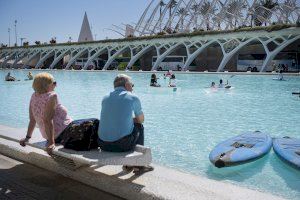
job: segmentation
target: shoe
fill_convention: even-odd
[[[149,165],[150,166],[134,166],[133,168],[133,172],[135,173],[139,172],[137,173],[142,173],[152,171],[155,169],[153,167]]]
[[[135,168],[133,166],[123,165],[122,167],[123,171],[128,171],[128,172],[133,170]]]

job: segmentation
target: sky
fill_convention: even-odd
[[[80,30],[85,12],[87,12],[88,19],[92,28],[93,36],[98,40],[109,38],[120,38],[121,36],[114,32],[106,29],[107,28],[113,28],[112,24],[125,27],[122,23],[127,24],[132,24],[137,22],[150,1],[151,0],[0,0],[0,43],[8,44],[9,38],[8,28],[11,29],[10,37],[11,45],[15,43],[15,20],[17,20],[17,30],[18,44],[20,44],[20,38],[27,38],[22,41],[27,41],[32,45],[35,41],[48,42],[54,37],[56,37],[58,43],[67,42],[71,36],[73,42],[77,41],[79,36]]]

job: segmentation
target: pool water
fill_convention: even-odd
[[[272,150],[268,155],[252,163],[229,168],[218,169],[211,165],[208,158],[209,152],[221,141],[246,131],[253,131],[258,130],[269,133],[273,137],[281,137],[285,136],[300,137],[300,97],[290,95],[294,91],[300,91],[300,76],[292,76],[286,77],[287,81],[278,81],[272,80],[272,76],[252,75],[237,75],[233,76],[216,74],[176,74],[178,88],[176,92],[167,87],[168,80],[163,79],[161,74],[157,74],[162,88],[153,88],[149,87],[151,73],[129,73],[134,83],[134,93],[140,97],[145,117],[145,145],[151,147],[155,163],[178,169],[190,173],[203,176],[270,193],[290,199],[300,199],[300,171],[295,169],[278,159]],[[57,82],[56,91],[62,104],[68,108],[69,113],[74,119],[94,117],[99,118],[101,107],[101,98],[113,89],[113,80],[118,72],[89,72],[67,71],[50,71],[54,76]],[[7,82],[3,81],[8,70],[0,70],[0,101],[1,105],[0,116],[0,124],[8,125],[14,127],[27,127],[28,119],[28,104],[33,91],[31,85],[33,81],[24,81],[28,72],[20,70],[11,71],[14,76],[22,80],[17,82]],[[212,90],[208,87],[212,81],[218,83],[220,78],[227,80],[235,88],[228,90]],[[33,71],[34,75],[40,71]]]

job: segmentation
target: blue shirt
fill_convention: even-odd
[[[123,137],[128,135],[132,133],[134,127],[133,114],[136,116],[143,114],[139,98],[130,92],[126,91],[124,87],[116,87],[114,91],[104,97],[102,101],[102,106],[100,119],[100,123],[98,131],[98,135],[101,140],[111,142],[118,140]]]

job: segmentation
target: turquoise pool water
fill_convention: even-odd
[[[154,162],[163,165],[171,167],[187,172],[208,177],[212,179],[220,180],[246,187],[279,195],[289,199],[300,199],[300,172],[279,160],[272,151],[265,157],[252,163],[230,168],[218,169],[212,166],[208,159],[208,154],[213,147],[223,140],[245,131],[251,131],[258,130],[270,133],[274,137],[290,136],[300,138],[300,98],[291,95],[292,91],[300,91],[300,77],[293,76],[287,77],[288,81],[274,81],[271,76],[237,75],[230,79],[230,75],[176,74],[178,89],[175,93],[167,87],[159,88],[150,88],[149,85],[151,73],[130,73],[135,84],[134,92],[140,97],[145,115],[145,143],[152,148]],[[112,82],[117,72],[85,72],[63,71],[51,71],[57,81],[57,86],[56,90],[62,103],[67,107],[70,114],[74,119],[94,117],[99,118],[102,97],[113,89]],[[31,81],[23,81],[29,71],[16,70],[11,73],[22,81],[17,82],[4,82],[4,77],[8,71],[0,69],[0,124],[8,125],[14,127],[26,127],[28,122],[28,105],[32,91]],[[218,82],[219,78],[228,79],[234,88],[228,91],[223,90],[213,91],[206,87],[213,81]],[[167,86],[167,81],[161,78],[160,82],[163,86]],[[33,71],[34,75],[40,71]]]

